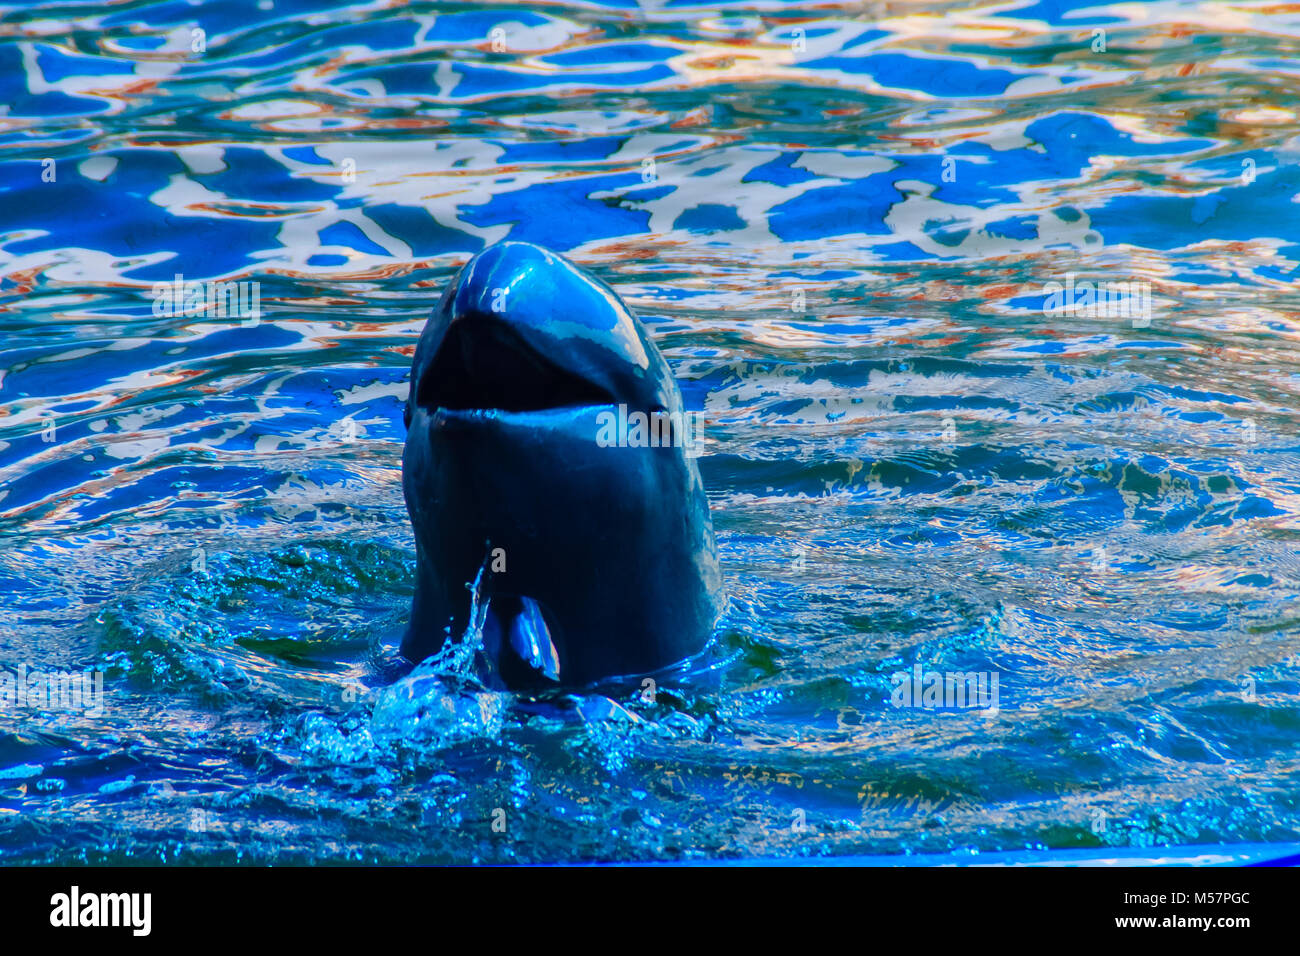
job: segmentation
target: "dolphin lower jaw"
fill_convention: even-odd
[[[485,628],[484,645],[494,674],[507,686],[525,689],[548,685],[585,686],[602,679],[653,672],[699,653],[708,643],[717,614],[718,564],[699,475],[678,448],[601,447],[596,441],[600,406],[515,413],[496,410],[419,410],[430,439],[425,448],[409,442],[404,462],[404,486],[417,532],[421,598],[415,602],[403,653],[416,661],[439,649],[448,631],[458,635],[470,624],[470,584],[482,569],[484,597],[500,596],[500,618]],[[532,618],[521,618],[522,602],[531,602]],[[520,668],[520,657],[533,657],[532,671]],[[686,530],[691,525],[702,530],[693,538]]]
[[[598,444],[601,414],[616,412],[616,406],[605,403],[593,403],[582,405],[567,405],[522,411],[497,408],[468,408],[458,409],[438,407],[429,412],[429,425],[433,431],[447,430],[451,431],[490,428],[512,433],[525,442],[535,441],[537,436],[544,433],[548,435],[562,434],[577,444]]]

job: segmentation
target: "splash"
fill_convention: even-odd
[[[472,582],[469,624],[458,638],[448,631],[447,639],[437,653],[419,664],[410,673],[378,692],[371,719],[371,732],[377,737],[436,748],[475,738],[494,738],[501,733],[510,698],[508,694],[483,691],[475,673],[476,659],[482,650],[483,632],[490,600],[484,593],[484,580],[488,565],[486,559]]]

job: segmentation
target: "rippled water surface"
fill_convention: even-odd
[[[752,3],[332,4],[263,2],[43,4],[0,8],[0,666],[103,672],[103,712],[0,706],[0,853],[6,861],[187,862],[670,860],[1300,841],[1300,359],[1299,10],[1275,3]],[[647,323],[707,426],[701,469],[711,500],[730,600],[710,669],[647,699],[633,693],[534,703],[477,688],[446,661],[394,682],[383,664],[406,619],[414,557],[400,486],[404,386],[417,333],[449,277],[474,252],[506,236],[550,245],[610,282]],[[997,675],[998,710],[893,707],[894,676],[915,668]],[[155,310],[154,284],[185,279],[260,281],[261,321]],[[1149,314],[1048,311],[1046,283],[1127,282],[1149,294]]]

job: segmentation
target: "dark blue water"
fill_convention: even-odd
[[[1300,296],[1299,14],[1287,5],[787,3],[336,4],[264,2],[28,4],[0,11],[0,674],[100,674],[103,696],[65,707],[0,698],[0,855],[5,861],[184,862],[675,860],[1145,848],[1300,841]],[[709,672],[649,695],[590,696],[538,706],[476,687],[450,658],[393,683],[382,666],[409,603],[414,554],[400,489],[401,407],[414,340],[445,282],[473,252],[506,237],[548,244],[608,280],[645,320],[707,424],[702,459],[730,597]],[[155,284],[185,280],[260,282],[259,318],[158,310]],[[900,706],[901,674],[974,674],[998,691],[984,706]],[[1083,289],[1121,282],[1097,309]]]

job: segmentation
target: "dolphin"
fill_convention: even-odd
[[[658,673],[700,654],[709,645],[723,599],[715,540],[704,488],[695,461],[699,437],[666,362],[638,319],[610,287],[550,250],[510,240],[489,247],[472,257],[449,284],[417,342],[404,416],[408,432],[403,455],[403,490],[416,542],[416,582],[401,655],[416,664],[476,627],[481,630],[480,676],[489,686],[521,691],[586,687]]]

